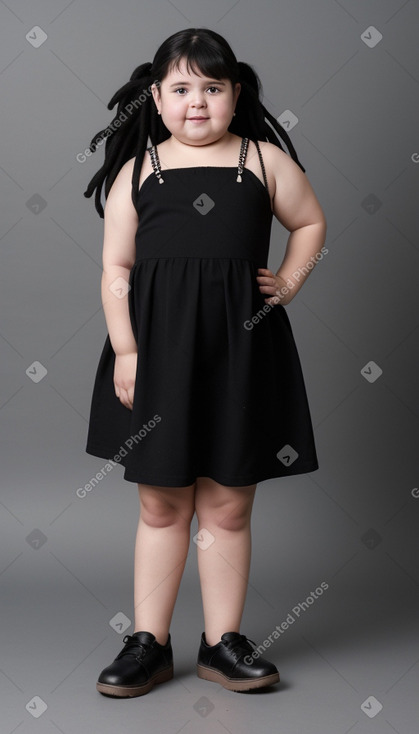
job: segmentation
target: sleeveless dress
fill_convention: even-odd
[[[319,468],[302,368],[285,306],[266,304],[256,279],[259,267],[267,267],[273,213],[260,146],[255,140],[265,184],[245,164],[249,138],[242,138],[238,167],[197,166],[162,170],[156,146],[147,148],[154,169],[139,188],[133,173],[132,198],[140,220],[136,234],[136,259],[129,276],[128,298],[130,321],[139,352],[132,411],[116,398],[113,380],[115,356],[108,333],[97,369],[91,403],[86,452],[109,460],[111,467],[121,463],[126,481],[170,487],[190,486],[200,476],[207,476],[226,486],[245,486],[271,478],[311,472]]]

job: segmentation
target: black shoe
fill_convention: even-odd
[[[154,635],[146,631],[138,631],[131,635],[126,635],[123,639],[125,646],[110,665],[101,672],[96,685],[97,691],[111,696],[124,697],[131,697],[140,696],[148,693],[155,684],[167,681],[173,677],[173,658],[170,633],[164,646],[158,643]]]
[[[245,635],[235,632],[226,632],[221,637],[221,641],[212,647],[206,644],[205,633],[202,633],[197,663],[197,673],[198,677],[221,684],[224,688],[234,691],[244,691],[256,688],[260,688],[277,683],[280,679],[279,672],[274,664],[259,658],[252,657],[253,649]]]

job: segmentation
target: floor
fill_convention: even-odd
[[[418,624],[418,583],[407,562],[402,564],[389,544],[385,547],[370,530],[360,538],[340,509],[315,491],[312,479],[298,479],[280,496],[274,482],[263,483],[255,502],[252,520],[252,566],[241,632],[261,646],[271,633],[272,644],[266,643],[264,656],[278,666],[281,682],[267,689],[245,693],[232,692],[196,676],[195,665],[203,622],[195,548],[192,538],[197,530],[195,517],[191,527],[191,545],[171,627],[175,674],[173,680],[155,687],[148,695],[131,699],[113,699],[96,692],[95,683],[100,672],[122,650],[124,633],[132,633],[132,546],[137,519],[133,495],[118,509],[111,484],[89,504],[89,498],[70,505],[68,511],[54,519],[45,533],[36,527],[27,537],[29,550],[22,552],[21,542],[1,571],[2,637],[1,674],[2,734],[35,732],[73,734],[128,732],[249,734],[277,731],[286,734],[395,734],[417,732],[419,667]],[[279,513],[266,516],[267,507],[274,508],[287,505],[288,517],[279,521]],[[304,504],[307,514],[305,529],[296,521]],[[310,510],[310,501],[319,511],[315,521]],[[79,542],[75,542],[73,523],[77,522]],[[102,522],[106,531],[98,537],[97,528]]]

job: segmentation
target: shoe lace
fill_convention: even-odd
[[[142,658],[150,648],[150,643],[145,643],[139,642],[138,639],[130,635],[125,635],[123,639],[125,645],[122,651],[118,655],[116,659],[119,659],[123,656],[131,655],[138,659]]]
[[[245,654],[252,653],[253,649],[249,643],[253,644],[255,648],[257,647],[256,643],[248,638],[242,633],[240,636],[233,640],[227,642],[228,647],[238,656],[241,656],[241,654]]]

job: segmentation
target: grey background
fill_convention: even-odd
[[[77,0],[0,1],[1,168],[0,291],[2,486],[0,540],[1,648],[0,681],[3,732],[159,731],[164,732],[263,732],[357,734],[368,732],[409,734],[416,728],[419,650],[417,635],[418,589],[418,345],[418,191],[419,9],[417,0],[283,0],[195,3],[183,0],[81,2]],[[75,157],[114,116],[105,105],[138,64],[151,60],[160,42],[179,29],[204,25],[226,36],[238,58],[253,65],[263,81],[265,104],[275,117],[290,109],[300,121],[289,133],[328,219],[327,254],[287,309],[302,362],[321,467],[314,474],[268,480],[258,485],[253,513],[253,556],[242,632],[259,644],[322,583],[329,587],[265,653],[281,672],[281,684],[262,694],[236,694],[196,678],[195,665],[203,619],[192,524],[190,551],[171,627],[175,660],[175,680],[136,700],[108,700],[95,690],[97,675],[121,650],[123,632],[133,633],[133,553],[139,506],[136,484],[124,481],[118,466],[84,499],[75,494],[106,462],[84,453],[93,380],[107,331],[100,299],[102,222],[82,192],[102,161],[102,150],[81,164]],[[288,233],[275,219],[268,267],[279,268]],[[48,37],[37,49],[25,37],[38,25]],[[38,360],[48,373],[36,384],[26,372]],[[373,360],[383,372],[373,383],[365,379],[364,367]],[[384,36],[372,49],[363,41],[371,25]],[[372,718],[365,712],[371,695],[384,707]],[[118,613],[127,616],[127,629],[111,626]],[[41,196],[46,205],[36,214],[32,196]]]

